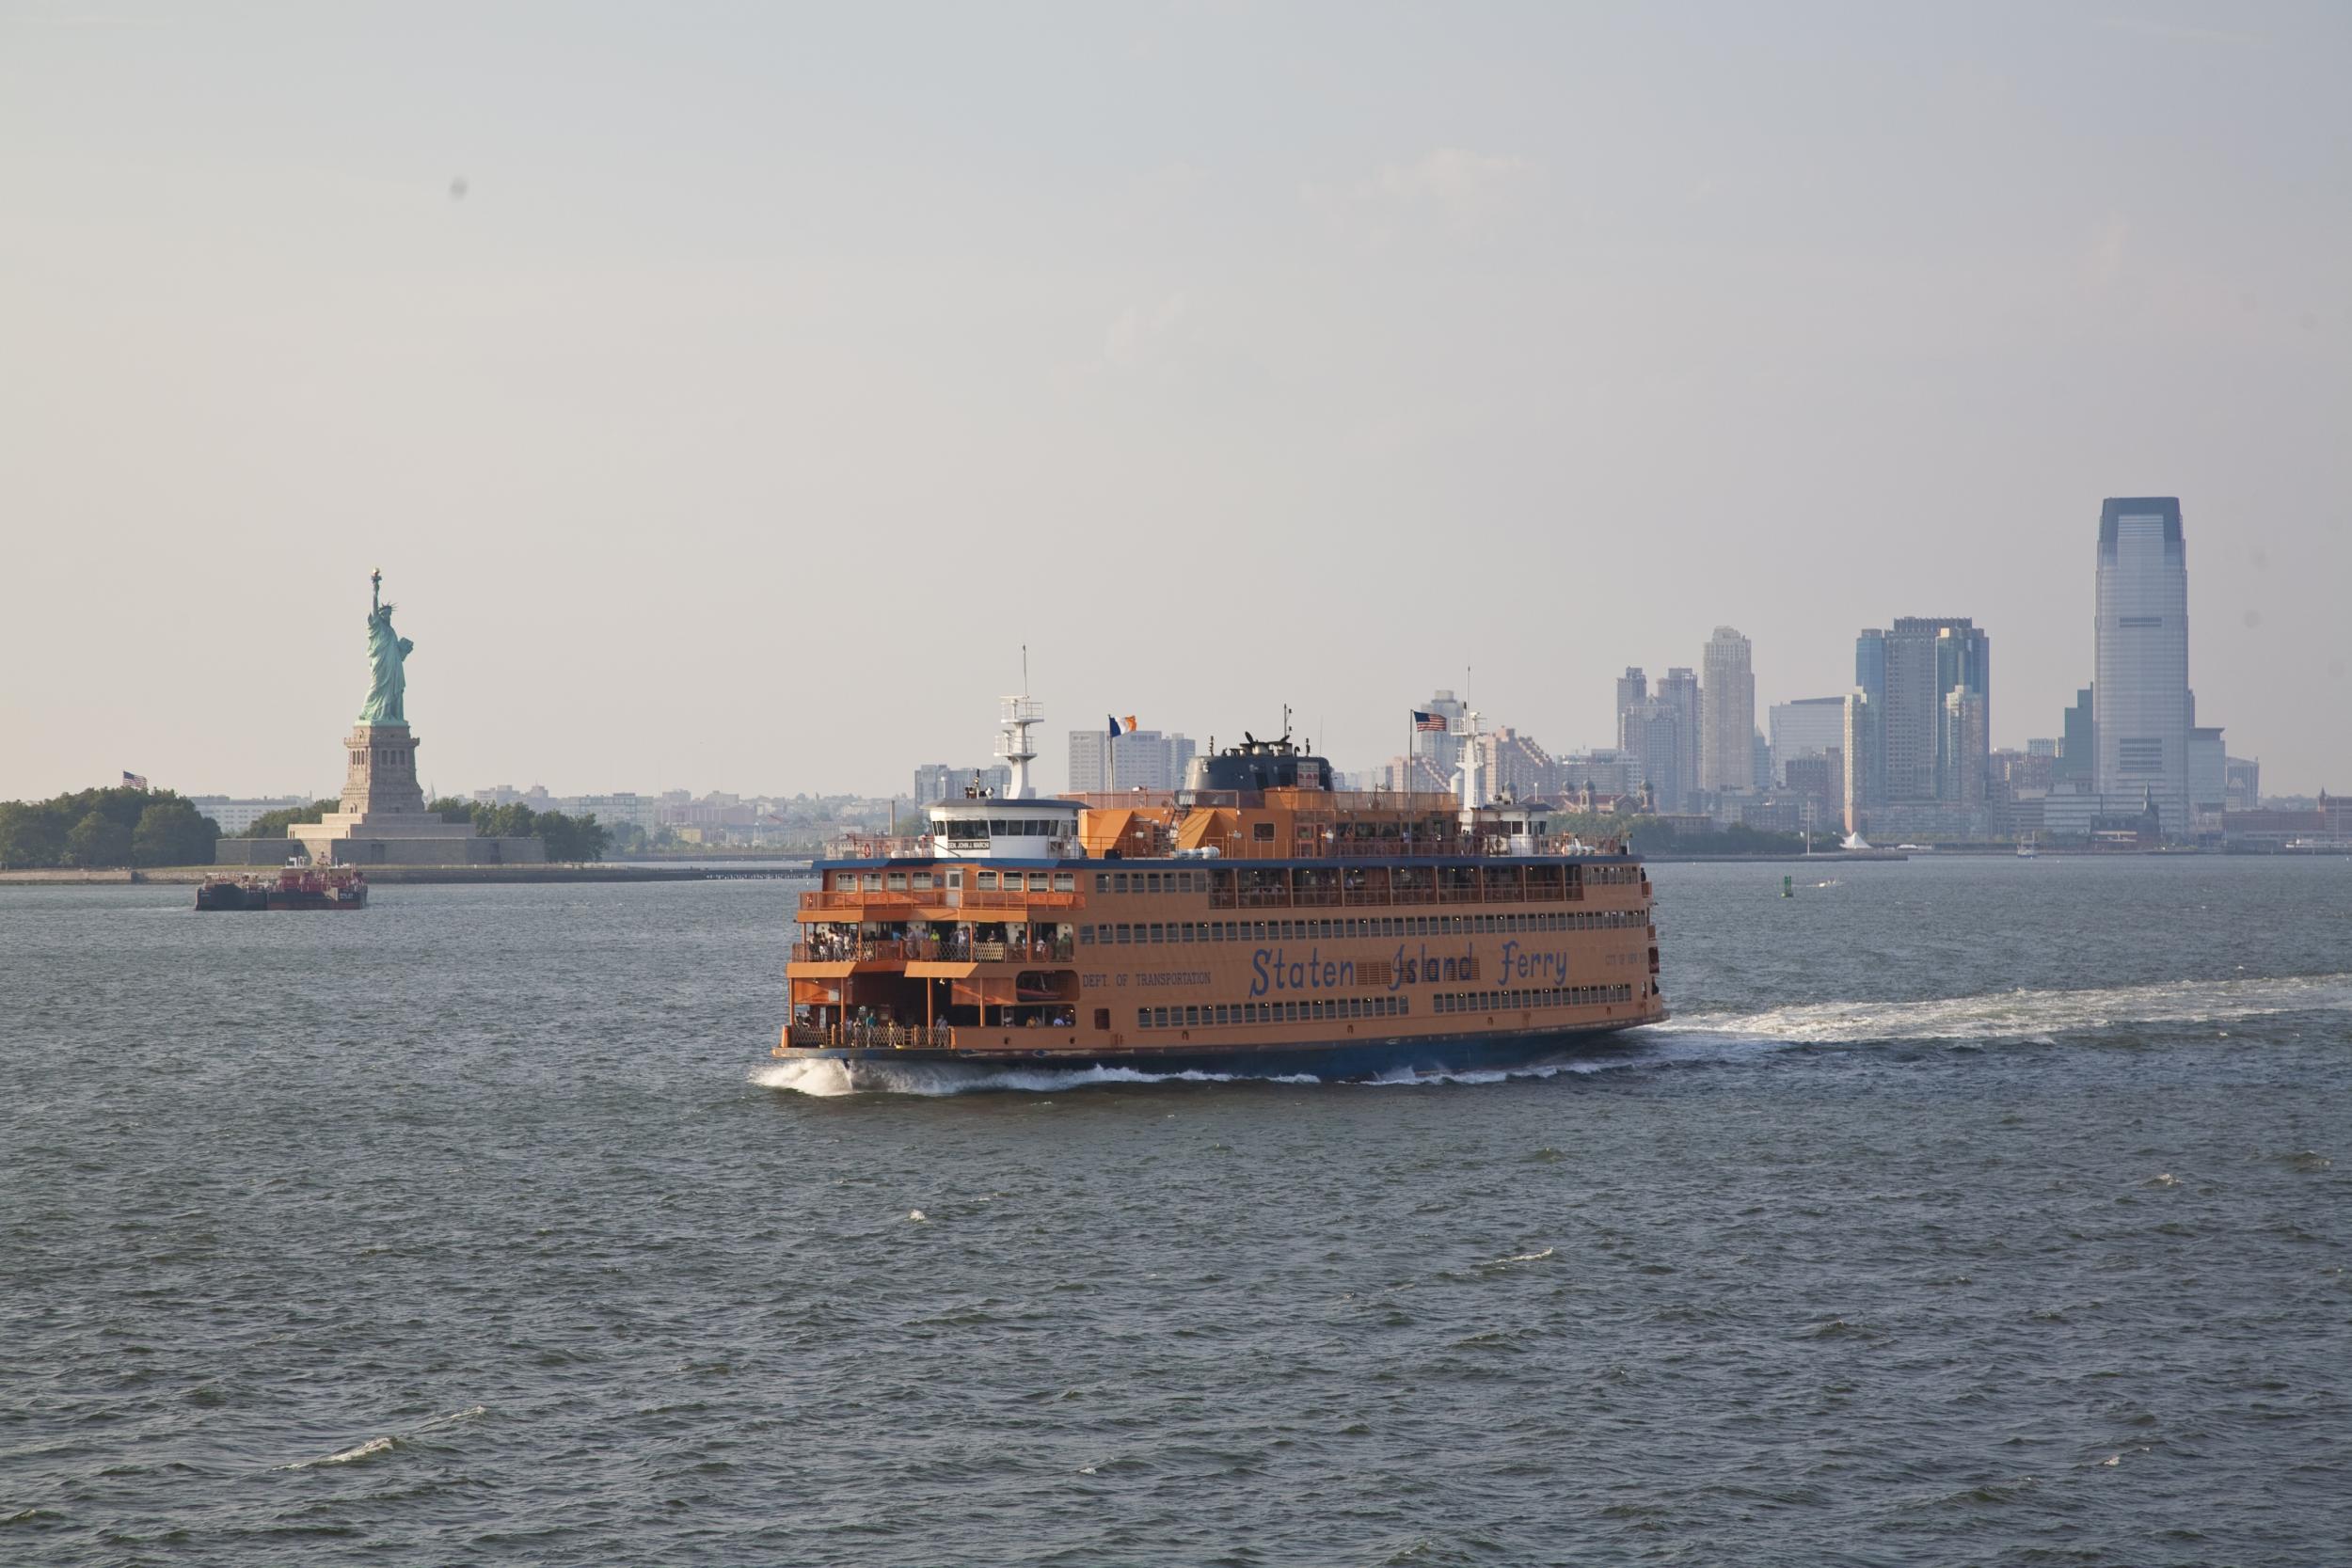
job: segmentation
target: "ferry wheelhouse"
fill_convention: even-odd
[[[774,1056],[859,1063],[1129,1067],[1148,1071],[1355,1077],[1530,1064],[1597,1036],[1665,1018],[1649,881],[1641,862],[1615,844],[1586,845],[1555,831],[1545,806],[1481,803],[1474,746],[1459,795],[1335,791],[1328,763],[1283,740],[1254,740],[1195,760],[1181,791],[1039,799],[1026,795],[1028,700],[1007,699],[1011,791],[934,803],[920,836],[848,841],[817,866],[822,885],[803,894],[787,975],[791,1014]]]

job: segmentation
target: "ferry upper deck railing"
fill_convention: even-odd
[[[1343,812],[1334,815],[1317,811],[1294,814],[1289,839],[1258,837],[1255,831],[1267,823],[1248,822],[1233,831],[1205,834],[1177,853],[1194,859],[1270,860],[1540,857],[1575,857],[1623,854],[1625,846],[1617,840],[1586,841],[1569,834],[1463,833],[1422,820],[1409,832],[1359,832],[1359,828],[1397,829],[1400,825],[1391,812],[1374,821]],[[854,835],[826,844],[826,858],[836,860],[955,860],[967,852],[977,859],[1007,841]],[[1089,860],[1079,839],[1056,837],[1023,842],[1025,850],[1033,847],[1035,860]],[[1122,797],[1103,797],[1106,800],[1136,804]],[[1297,836],[1298,827],[1308,828],[1308,837]]]
[[[797,962],[1017,962],[1067,963],[1073,960],[1074,942],[1056,938],[1021,942],[921,938],[844,939],[818,937],[791,944],[791,960]]]
[[[1083,900],[1077,893],[1037,890],[1001,890],[934,887],[897,889],[809,889],[800,895],[799,908],[803,911],[905,911],[920,908],[1018,911],[1028,910],[1059,911],[1075,908]]]

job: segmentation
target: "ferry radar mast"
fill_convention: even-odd
[[[1024,692],[1002,698],[1000,737],[995,755],[1009,766],[1010,775],[1008,799],[1025,800],[1037,798],[1029,778],[1029,765],[1037,756],[1028,734],[1029,727],[1042,720],[1041,705],[1026,694],[1027,672],[1026,644],[1022,647]]]
[[[1459,820],[1466,831],[1475,831],[1478,811],[1488,803],[1485,790],[1483,748],[1478,728],[1482,715],[1471,709],[1465,711],[1459,778]]]

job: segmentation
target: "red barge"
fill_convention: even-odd
[[[272,879],[259,877],[217,878],[199,885],[196,907],[199,911],[357,910],[365,906],[368,889],[363,873],[353,867],[317,868],[288,866]]]

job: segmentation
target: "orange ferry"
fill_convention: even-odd
[[[1481,803],[1474,745],[1457,794],[1334,791],[1329,763],[1282,741],[1255,741],[1194,760],[1182,791],[1037,800],[1025,789],[1032,702],[1007,699],[1006,739],[1013,789],[932,804],[920,837],[854,839],[817,864],[822,886],[803,894],[787,974],[791,1015],[773,1056],[843,1064],[854,1085],[861,1065],[978,1064],[1352,1078],[1524,1065],[1557,1055],[1592,1037],[1665,1019],[1649,880],[1639,859],[1613,844],[1589,846],[1554,832],[1546,806]]]

